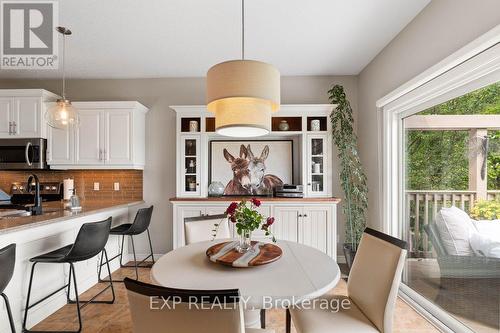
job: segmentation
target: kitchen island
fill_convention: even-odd
[[[113,226],[132,221],[137,210],[145,205],[143,201],[82,201],[82,212],[72,212],[63,209],[62,202],[43,203],[44,214],[33,216],[0,218],[0,248],[12,243],[17,243],[16,258],[16,265],[13,277],[5,292],[9,296],[17,331],[20,331],[27,293],[31,264],[28,259],[73,243],[82,224],[103,220],[111,216],[113,220]],[[36,269],[31,299],[35,301],[50,293],[66,283],[69,270],[67,265],[39,264]],[[30,327],[47,317],[66,304],[66,295],[64,290],[38,305],[31,310],[27,326]],[[82,293],[98,282],[97,272],[99,260],[99,256],[75,264],[79,293]],[[116,236],[110,236],[106,248],[109,258],[120,252],[121,239]],[[0,321],[0,332],[8,331],[8,321]],[[111,270],[114,271],[119,268],[119,260],[114,260],[111,264]],[[127,241],[125,242],[124,253],[128,253]],[[129,260],[127,255],[124,262]],[[1,304],[0,310],[5,305]]]

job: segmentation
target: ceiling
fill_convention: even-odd
[[[67,42],[67,76],[73,78],[141,78],[164,77],[204,77],[208,69],[216,63],[241,57],[241,0],[66,0],[59,2],[60,24],[68,27],[74,32]],[[245,5],[245,48],[246,58],[268,62],[276,66],[283,76],[302,75],[357,75],[431,0],[309,0],[246,0]],[[60,76],[60,71],[54,70],[36,71],[0,70],[0,78],[51,78]]]

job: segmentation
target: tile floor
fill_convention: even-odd
[[[126,291],[122,283],[115,283],[116,300],[114,304],[110,305],[106,304],[91,304],[82,309],[83,323],[83,332],[90,333],[128,333],[132,332],[131,322],[127,299]],[[409,333],[416,332],[421,333],[440,332],[399,298],[398,300],[395,314],[394,325],[394,333],[402,332]],[[67,330],[76,329],[77,325],[76,310],[75,305],[67,305],[34,327],[33,329],[40,330]],[[267,312],[266,321],[267,328],[271,328],[275,329],[276,333],[285,333],[285,312],[282,310],[272,310]],[[120,279],[125,276],[134,277],[133,269],[125,268],[113,273],[113,279]],[[79,297],[83,300],[87,299],[101,289],[103,284],[98,284]],[[346,294],[346,283],[342,279],[337,286],[332,292],[338,294]],[[149,269],[140,269],[140,281],[150,282]],[[101,298],[110,297],[110,291],[100,296]],[[292,326],[292,332],[295,332]]]

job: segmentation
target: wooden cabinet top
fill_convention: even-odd
[[[290,198],[268,197],[255,197],[264,203],[269,202],[307,202],[312,203],[316,202],[321,203],[340,203],[341,199],[336,197],[314,198]],[[195,198],[197,197],[190,198],[184,197],[180,198],[178,197],[174,197],[169,199],[170,202],[225,202],[240,201],[244,199],[248,200],[253,197],[229,196],[223,196],[221,197],[209,197]]]

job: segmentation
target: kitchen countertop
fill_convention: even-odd
[[[72,212],[63,208],[63,204],[58,201],[56,202],[43,202],[43,208],[48,210],[41,215],[21,217],[0,218],[0,235],[6,233],[14,232],[24,229],[51,223],[63,221],[86,216],[92,214],[103,212],[107,210],[128,207],[138,205],[144,203],[144,201],[81,201],[82,210],[78,212]]]
[[[290,198],[272,197],[256,196],[255,198],[263,202],[263,203],[272,201],[274,202],[278,201],[289,202],[295,202],[293,201],[302,202],[323,202],[340,203],[341,199],[334,197],[312,198]],[[184,198],[175,197],[168,199],[172,202],[180,202],[187,201],[191,202],[215,201],[227,202],[234,201],[249,200],[253,197],[249,196],[223,196],[221,197],[211,197],[195,198],[197,197],[189,198],[186,197]]]

